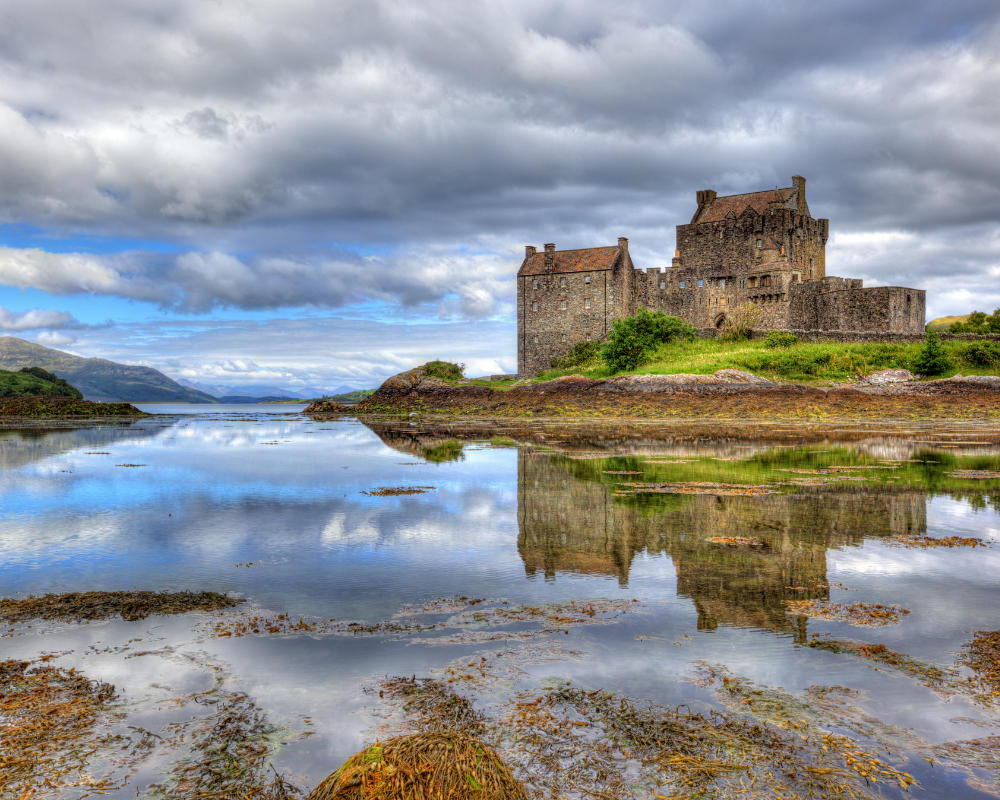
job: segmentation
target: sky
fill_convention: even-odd
[[[793,173],[806,176],[810,211],[831,221],[826,273],[927,290],[928,318],[1000,307],[1000,5],[994,0],[842,0],[830,3],[779,0],[272,0],[4,0],[0,16],[0,332],[82,355],[156,367],[171,377],[215,384],[374,387],[387,376],[437,357],[466,364],[471,375],[516,371],[514,279],[526,246],[555,242],[558,249],[609,245],[626,235],[637,268],[666,267],[674,250],[675,226],[690,221],[699,188],[729,194],[790,185]]]

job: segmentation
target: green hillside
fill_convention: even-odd
[[[0,398],[11,398],[37,396],[54,397],[64,397],[74,399],[83,399],[82,393],[65,381],[42,369],[36,367],[14,372],[0,369]]]
[[[952,324],[957,322],[962,323],[968,322],[970,315],[966,314],[967,315],[953,316],[946,316],[934,319],[927,323],[927,327],[933,328],[937,330],[945,330]]]
[[[182,386],[155,369],[149,367],[125,365],[99,358],[83,358],[13,337],[1,337],[0,342],[0,369],[14,371],[27,367],[40,367],[67,381],[81,391],[85,399],[98,401],[218,403],[218,399],[202,392]]]

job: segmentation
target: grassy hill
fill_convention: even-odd
[[[64,397],[74,399],[83,399],[83,394],[66,382],[57,378],[47,371],[36,368],[28,368],[34,371],[30,372],[0,370],[0,398],[13,398],[39,396],[50,397]]]
[[[83,358],[13,337],[1,337],[0,342],[0,369],[15,371],[25,367],[40,367],[67,381],[81,391],[86,399],[100,401],[218,403],[217,398],[202,392],[182,386],[155,369],[148,367],[125,365],[99,358]]]
[[[968,321],[970,315],[966,314],[967,315],[953,316],[946,316],[934,319],[927,323],[927,327],[930,327],[940,331],[946,330],[951,324],[958,322],[963,323]]]

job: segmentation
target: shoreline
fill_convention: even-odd
[[[961,377],[928,381],[874,381],[847,386],[821,387],[798,384],[781,384],[734,370],[722,370],[714,375],[625,375],[599,381],[578,375],[502,390],[481,386],[456,386],[428,377],[418,368],[390,378],[372,395],[352,408],[322,401],[311,404],[303,413],[362,416],[423,414],[444,416],[514,418],[677,420],[681,418],[732,418],[756,421],[775,419],[879,419],[902,418],[935,419],[1000,419],[1000,378]]]

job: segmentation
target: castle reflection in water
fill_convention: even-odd
[[[785,600],[829,598],[825,557],[827,549],[860,544],[865,538],[926,533],[926,493],[889,486],[859,488],[859,484],[803,489],[794,493],[758,496],[654,495],[647,504],[636,498],[614,498],[608,484],[574,477],[572,459],[521,449],[518,453],[518,548],[528,575],[542,574],[554,580],[561,571],[614,576],[625,586],[635,553],[669,554],[676,569],[678,594],[691,598],[698,612],[698,629],[713,629],[722,623],[792,633],[798,641],[805,638],[805,618],[787,615]],[[720,546],[707,540],[719,536],[757,537],[767,544],[762,548]]]

